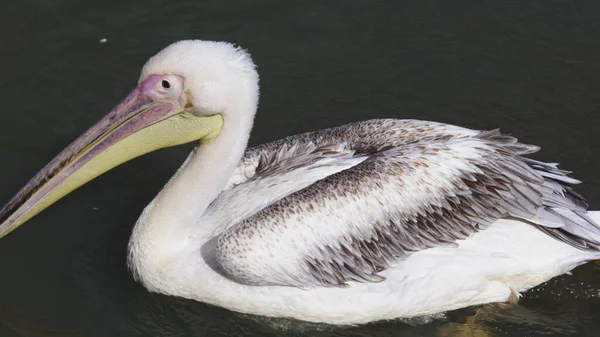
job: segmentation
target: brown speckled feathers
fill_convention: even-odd
[[[580,249],[597,251],[600,247],[600,228],[586,214],[586,202],[567,185],[578,183],[554,165],[521,157],[537,151],[537,147],[519,143],[515,138],[493,131],[481,132],[443,124],[412,120],[372,120],[291,137],[250,149],[244,158],[231,185],[295,169],[325,156],[331,157],[366,156],[365,160],[346,170],[333,174],[279,200],[227,229],[217,241],[217,259],[224,272],[231,278],[243,283],[255,285],[285,285],[303,287],[326,286],[346,286],[348,281],[376,282],[385,280],[378,273],[416,251],[442,245],[454,245],[456,241],[484,229],[500,218],[519,218],[560,240]]]

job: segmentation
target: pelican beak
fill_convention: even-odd
[[[157,99],[151,90],[157,81],[161,81],[161,76],[153,75],[142,81],[138,85],[121,103],[67,147],[40,171],[0,210],[0,238],[6,235],[49,206],[74,190],[105,172],[129,160],[158,149],[186,143],[196,140],[206,141],[218,136],[223,122],[221,115],[199,117],[183,109],[181,105],[181,97],[168,100]]]

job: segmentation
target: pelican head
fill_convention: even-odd
[[[235,107],[240,105],[253,106],[249,111],[255,112],[258,98],[258,77],[253,63],[248,53],[228,43],[192,40],[172,44],[148,60],[143,68],[137,86],[111,111],[61,152],[26,184],[0,211],[0,238],[4,236],[67,194],[105,172],[127,161],[155,150],[199,140],[202,145],[218,137],[225,120],[235,121]]]

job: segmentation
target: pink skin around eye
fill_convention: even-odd
[[[138,84],[137,89],[142,93],[149,96],[154,100],[164,100],[170,98],[174,100],[177,100],[181,94],[181,91],[183,87],[183,80],[181,77],[177,76],[151,75]],[[159,90],[160,86],[159,83],[164,80],[168,80],[171,86],[168,91],[163,91]]]

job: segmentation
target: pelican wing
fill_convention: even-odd
[[[445,134],[435,129],[425,129],[414,120],[406,136],[396,143],[401,136],[390,132],[390,128],[380,128],[378,133],[357,138],[357,126],[338,135],[331,131],[303,135],[305,142],[338,142],[341,135],[349,141],[347,147],[367,158],[355,165],[330,175],[275,201],[227,229],[218,240],[216,256],[221,268],[229,277],[243,283],[255,285],[284,285],[300,287],[331,286],[346,286],[348,281],[375,282],[385,280],[378,273],[414,252],[442,245],[454,245],[456,241],[484,229],[499,218],[514,217],[528,221],[553,236],[579,248],[596,250],[600,247],[598,226],[587,215],[585,201],[565,184],[579,183],[556,168],[556,164],[548,164],[520,156],[537,151],[537,147],[518,143],[515,138],[503,135],[496,131],[484,132],[457,129]],[[258,171],[258,163],[247,181],[258,178],[261,172],[280,172],[273,163]],[[261,163],[260,155],[256,156],[251,151],[244,160]],[[416,132],[429,136],[414,138]],[[375,144],[373,139],[378,137],[380,143]],[[382,133],[387,138],[382,142]],[[271,145],[276,148],[282,144]]]
[[[275,175],[282,175],[296,169],[312,165],[324,158],[341,158],[348,155],[360,156],[371,155],[393,147],[438,140],[472,136],[476,135],[479,131],[441,123],[417,120],[379,119],[375,119],[343,125],[333,128],[303,133],[267,143],[248,149],[244,157],[227,184],[225,190],[248,181]]]
[[[285,197],[312,184],[316,181],[356,165],[372,155],[393,147],[423,142],[476,135],[477,131],[455,126],[434,122],[416,120],[374,119],[296,135],[248,149],[220,195],[210,205],[203,217],[204,221],[224,224],[229,227],[251,216],[280,199]]]
[[[210,205],[203,215],[203,221],[224,224],[225,228],[251,216],[280,199],[306,187],[321,179],[354,166],[365,160],[366,156],[356,155],[354,151],[340,144],[319,146],[311,142],[291,142],[285,144],[273,151],[260,151],[256,161],[240,165],[226,187]]]

